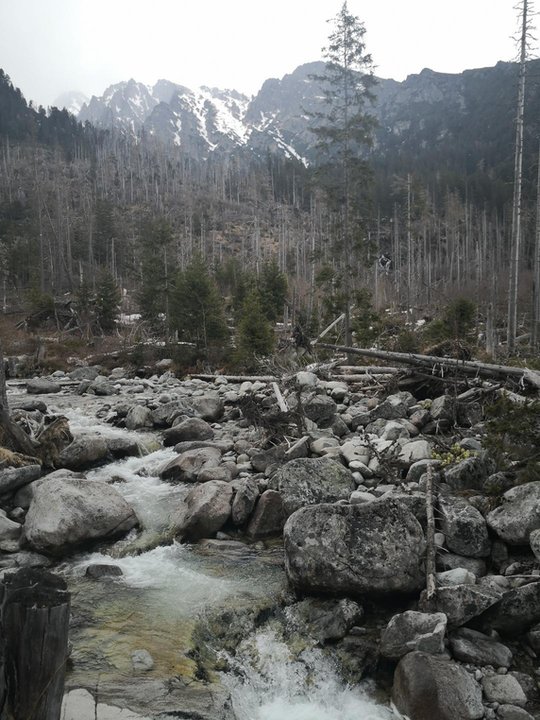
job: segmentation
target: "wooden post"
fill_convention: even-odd
[[[2,630],[5,641],[5,675],[7,690],[7,716],[19,720],[60,720],[63,696],[66,664],[68,653],[68,634],[70,610],[70,596],[65,582],[61,578],[43,570],[26,568],[5,578],[1,587],[3,592],[2,611]]]

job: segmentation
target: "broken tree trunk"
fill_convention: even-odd
[[[8,716],[22,720],[60,720],[66,665],[68,654],[68,634],[70,610],[70,595],[63,580],[57,576],[42,570],[26,568],[5,578],[3,583],[2,628],[5,641],[5,664]]]
[[[427,470],[426,495],[426,514],[427,518],[426,547],[426,598],[428,602],[433,602],[436,594],[436,555],[435,534],[434,501],[433,478],[433,469],[431,465],[428,465]]]
[[[11,421],[9,414],[6,386],[5,370],[3,354],[2,348],[0,343],[0,446],[5,447],[10,450],[32,457],[35,457],[35,445],[27,434],[15,423]]]
[[[540,373],[526,368],[522,368],[449,358],[409,353],[403,353],[379,350],[340,346],[323,343],[317,343],[320,347],[363,356],[386,360],[393,363],[399,363],[419,367],[429,367],[433,372],[436,368],[441,372],[452,370],[465,374],[499,378],[504,377],[511,378],[519,382],[527,383],[540,392]]]

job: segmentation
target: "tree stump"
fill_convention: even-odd
[[[2,625],[4,638],[5,674],[7,693],[7,716],[19,720],[60,720],[68,649],[68,637],[70,606],[70,596],[65,582],[60,578],[43,570],[23,569],[3,580]]]

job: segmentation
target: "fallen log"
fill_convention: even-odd
[[[266,376],[262,375],[258,376],[248,375],[225,375],[203,374],[194,374],[189,374],[189,378],[205,380],[211,382],[215,381],[217,377],[224,378],[231,383],[254,382],[264,382],[269,383],[277,381],[279,379],[275,376]]]
[[[354,374],[367,373],[372,375],[377,374],[395,374],[402,371],[396,367],[386,366],[368,366],[370,365],[362,366],[351,366],[339,365],[339,370],[346,374]]]
[[[464,374],[499,378],[504,377],[513,379],[517,382],[531,385],[535,390],[540,391],[540,373],[527,368],[523,368],[456,359],[410,353],[403,353],[388,351],[341,346],[323,343],[318,343],[318,347],[385,360],[394,363],[400,363],[420,367],[429,367],[433,373],[438,370],[442,375],[447,371],[455,370]]]

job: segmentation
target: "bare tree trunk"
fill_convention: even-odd
[[[520,69],[518,93],[515,146],[514,183],[510,269],[508,306],[508,326],[507,333],[508,353],[512,354],[515,350],[515,340],[517,332],[517,318],[519,267],[521,236],[522,190],[523,145],[524,125],[525,85],[527,49],[528,12],[528,0],[522,0],[522,27],[520,41]]]
[[[532,312],[531,335],[531,349],[538,350],[540,346],[540,145],[539,147],[538,171],[537,190],[536,223],[533,270],[533,293]]]

